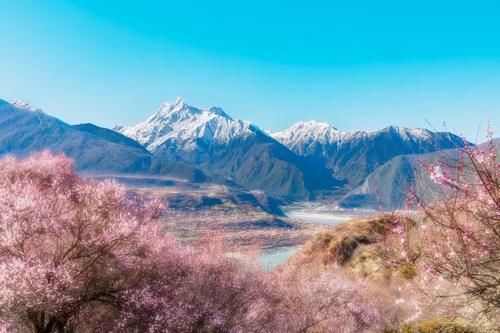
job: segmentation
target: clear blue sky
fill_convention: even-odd
[[[21,98],[40,106],[48,112],[70,123],[90,122],[109,127],[119,124],[134,124],[151,114],[163,101],[182,96],[188,103],[204,107],[220,105],[233,117],[252,121],[264,129],[280,130],[299,120],[315,119],[328,122],[340,129],[377,129],[394,124],[429,128],[427,121],[440,130],[445,122],[448,128],[474,139],[479,125],[489,119],[497,135],[500,131],[500,3],[496,1],[426,1],[323,1],[229,0],[195,1],[188,0],[168,1],[51,1],[0,0],[0,99]]]

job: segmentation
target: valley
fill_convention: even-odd
[[[152,185],[160,179],[184,180],[184,189],[197,190],[186,183],[223,186],[238,191],[258,191],[287,203],[319,200],[344,209],[396,209],[402,206],[409,188],[415,185],[422,172],[418,162],[421,155],[427,160],[437,159],[443,151],[456,149],[467,144],[457,135],[447,132],[434,132],[424,129],[390,126],[377,131],[342,131],[328,124],[315,121],[299,122],[282,132],[268,133],[250,122],[234,119],[219,107],[205,109],[192,106],[179,98],[173,103],[165,102],[150,117],[134,126],[117,126],[112,130],[90,124],[70,125],[23,101],[6,102],[0,99],[0,155],[27,156],[32,153],[45,150],[64,154],[73,159],[77,171],[81,174],[121,177],[128,183],[140,183],[149,177]],[[428,186],[420,186],[425,192]]]
[[[417,162],[422,158],[433,160],[445,151],[465,144],[459,137],[451,133],[392,126],[374,132],[362,131],[345,132],[325,123],[314,121],[300,122],[281,132],[269,133],[249,122],[234,119],[219,107],[205,108],[193,107],[180,98],[173,103],[165,102],[147,119],[134,126],[117,126],[112,130],[90,124],[70,125],[23,101],[8,102],[0,100],[0,154],[22,157],[45,150],[64,154],[73,159],[76,170],[80,175],[101,180],[111,178],[124,185],[129,192],[160,200],[165,205],[161,218],[165,228],[184,243],[194,246],[206,240],[223,234],[225,253],[244,253],[261,252],[261,256],[276,265],[317,233],[349,220],[375,214],[381,210],[392,210],[402,207],[409,188],[416,185],[421,171]],[[423,193],[432,187],[425,185],[418,187]]]
[[[162,200],[165,208],[162,213],[161,220],[166,229],[186,245],[198,247],[218,236],[227,254],[239,256],[244,260],[257,256],[258,263],[265,269],[270,270],[283,263],[318,233],[324,232],[339,224],[352,220],[379,214],[372,210],[358,210],[340,209],[327,202],[307,202],[295,203],[283,201],[271,197],[260,191],[238,191],[219,184],[197,184],[180,179],[157,177],[101,175],[91,177],[97,179],[112,179],[124,185],[130,193],[136,194],[149,198]]]
[[[81,284],[65,279],[73,267],[91,268],[92,273],[105,282],[97,287],[131,301],[141,300],[139,323],[171,314],[172,295],[179,291],[179,309],[187,309],[186,321],[196,317],[190,307],[198,306],[203,329],[212,327],[204,318],[206,311],[232,310],[232,300],[242,298],[233,307],[238,311],[243,308],[264,310],[270,314],[259,315],[265,326],[278,324],[268,332],[309,332],[307,322],[293,321],[301,315],[334,319],[339,309],[349,307],[355,301],[354,316],[341,322],[356,325],[361,321],[356,311],[386,316],[380,323],[367,319],[368,332],[399,332],[421,320],[441,318],[434,311],[440,297],[432,296],[429,305],[419,305],[429,288],[450,294],[456,290],[444,274],[444,286],[428,286],[435,273],[419,266],[432,264],[443,243],[454,253],[462,251],[440,231],[441,225],[426,222],[421,213],[406,204],[409,193],[433,205],[437,194],[453,182],[451,172],[442,172],[442,164],[462,157],[460,168],[468,167],[467,157],[481,167],[471,170],[494,181],[490,188],[497,188],[495,140],[484,146],[473,146],[453,134],[393,126],[377,131],[342,132],[327,124],[313,121],[300,123],[281,133],[268,133],[249,123],[235,120],[219,108],[199,109],[179,100],[172,104],[165,102],[153,116],[133,127],[102,128],[92,124],[70,125],[24,103],[0,101],[0,155],[4,170],[0,197],[6,206],[3,245],[24,248],[25,240],[9,241],[21,235],[34,235],[30,256],[49,258],[43,270],[33,269],[31,257],[24,258],[26,265],[17,265],[16,250],[10,250],[8,278],[0,281],[9,289],[12,282],[28,275],[34,281],[48,281],[50,291],[54,267],[58,267],[61,259],[67,261],[68,272],[62,272],[58,293],[78,285],[83,293],[92,292],[97,280],[75,273]],[[496,199],[480,200],[491,193],[479,187],[478,196],[470,196],[468,188],[461,202],[466,211],[469,202],[484,216],[489,216]],[[485,232],[475,226],[474,235],[493,247],[498,244],[487,238],[497,230]],[[464,257],[496,256],[500,251],[481,248]],[[116,293],[113,286],[122,281],[138,294]],[[467,324],[475,323],[465,301],[459,313]],[[320,332],[330,332],[332,326],[321,319],[313,325]],[[499,268],[486,262],[484,267],[496,274]],[[490,327],[496,323],[486,314],[485,325]],[[92,319],[94,309],[104,309],[93,304],[88,309]],[[468,284],[458,288],[476,293]],[[92,262],[82,266],[82,256]],[[426,232],[428,226],[439,232]],[[7,296],[8,303],[18,297]],[[56,302],[66,298],[56,295]]]
[[[492,1],[206,1],[27,1],[4,1],[1,7],[0,98],[0,333],[500,333],[500,93],[500,49],[494,41],[500,36],[500,1]]]
[[[306,242],[312,235],[327,228],[326,225],[307,223],[291,218],[284,212],[279,204],[262,192],[248,192],[238,191],[216,184],[202,184],[196,185],[186,182],[178,182],[173,185],[167,186],[136,186],[126,185],[128,191],[147,197],[161,200],[165,208],[162,213],[161,220],[167,230],[173,234],[184,243],[193,246],[215,237],[220,237],[224,244],[225,252],[236,252],[240,253],[256,251],[270,253],[299,246]]]

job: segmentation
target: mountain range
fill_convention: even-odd
[[[375,132],[357,131],[349,132],[341,131],[328,124],[314,121],[300,122],[282,132],[268,133],[253,124],[232,118],[219,107],[204,109],[188,105],[181,98],[172,103],[164,103],[153,115],[137,125],[129,127],[117,126],[113,130],[102,128],[92,124],[70,125],[23,102],[7,102],[0,99],[0,155],[11,154],[23,156],[33,152],[46,149],[67,154],[74,159],[77,171],[95,174],[138,174],[183,178],[191,181],[222,182],[228,185],[250,190],[262,190],[274,196],[296,200],[330,197],[340,199],[339,203],[346,207],[361,207],[373,205],[374,179],[384,182],[385,207],[397,206],[400,197],[388,184],[395,186],[412,182],[410,170],[415,169],[414,157],[463,146],[463,139],[451,133],[391,126]]]
[[[272,195],[285,196],[292,198],[308,198],[315,191],[339,187],[344,183],[334,178],[330,171],[321,164],[316,164],[310,159],[297,155],[252,124],[239,120],[234,120],[220,108],[200,109],[187,104],[179,98],[174,104],[165,103],[149,118],[133,127],[115,127],[116,130],[140,143],[156,156],[167,157],[173,160],[182,161],[198,167],[211,175],[220,175],[250,190],[257,189],[263,190]]]
[[[440,161],[454,161],[460,158],[460,151],[456,148],[452,149],[441,150],[431,153],[404,155],[396,156],[378,168],[365,179],[362,184],[350,191],[338,201],[339,206],[343,208],[368,208],[397,209],[405,206],[407,195],[411,189],[417,193],[419,197],[429,201],[437,200],[437,187],[422,167],[422,165],[436,164]],[[500,156],[500,138],[492,140],[496,147],[498,156]]]
[[[434,132],[424,129],[408,128],[391,126],[375,132],[360,131],[346,132],[340,131],[328,124],[314,121],[297,123],[285,131],[272,134],[272,136],[297,154],[319,160],[331,170],[335,176],[347,181],[350,186],[354,188],[362,183],[370,173],[394,157],[411,154],[420,154],[459,147],[463,145],[463,141],[459,136],[446,132]]]
[[[33,107],[26,103],[18,101],[10,103],[0,99],[0,155],[11,154],[23,157],[37,151],[50,150],[56,153],[63,153],[74,159],[77,171],[101,174],[141,174],[170,175],[195,181],[203,181],[206,177],[202,171],[182,162],[157,158],[138,143],[116,132],[89,124],[85,125],[72,126]]]

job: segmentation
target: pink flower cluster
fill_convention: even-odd
[[[74,173],[71,160],[45,152],[20,160],[10,157],[0,160],[0,281],[0,332],[289,332],[329,331],[342,332],[369,332],[378,331],[395,323],[391,302],[383,294],[372,291],[365,285],[335,271],[300,270],[292,274],[277,274],[265,272],[253,266],[245,265],[223,255],[217,245],[197,250],[184,247],[165,231],[156,219],[162,207],[160,202],[146,200],[127,193],[123,187],[110,181],[100,182],[81,179]]]
[[[436,276],[441,276],[462,289],[460,296],[467,295],[468,299],[462,305],[481,304],[474,308],[487,319],[500,318],[500,166],[497,156],[497,147],[491,138],[487,145],[479,146],[466,146],[458,151],[458,157],[451,156],[425,166],[429,177],[437,187],[432,198],[419,196],[413,191],[411,198],[420,208],[420,212],[415,214],[415,220],[423,220],[417,227],[406,223],[404,227],[396,223],[393,233],[395,238],[400,239],[405,253],[414,253],[413,262],[417,262],[424,270]],[[408,215],[408,211],[399,215]]]

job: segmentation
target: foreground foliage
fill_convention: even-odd
[[[368,278],[371,286],[382,285],[389,294],[408,310],[398,315],[401,321],[409,322],[398,329],[407,332],[497,332],[500,328],[500,167],[497,156],[497,148],[491,140],[486,146],[467,146],[445,159],[424,166],[428,177],[434,181],[435,196],[423,198],[415,191],[411,191],[409,199],[409,209],[374,218],[350,221],[318,235],[292,261],[292,265],[301,268],[304,264],[329,267],[341,266],[343,271],[347,271],[358,278]],[[448,318],[445,322],[434,318]]]
[[[8,157],[0,161],[0,298],[0,332],[279,332],[375,332],[398,323],[392,300],[360,281],[355,281],[338,270],[305,269],[273,274],[264,272],[250,265],[243,265],[225,256],[215,243],[199,251],[181,246],[166,232],[156,218],[162,208],[160,203],[129,194],[120,186],[110,181],[100,182],[81,179],[74,173],[71,161],[64,157],[41,153],[21,161]]]
[[[415,194],[412,199],[421,208],[419,212],[352,222],[320,235],[293,260],[275,272],[265,272],[251,264],[245,264],[225,256],[220,243],[211,242],[196,250],[178,243],[157,219],[163,208],[161,202],[128,193],[118,184],[108,181],[101,182],[79,178],[74,171],[72,162],[63,156],[41,153],[22,160],[10,157],[0,160],[0,309],[0,333],[153,332],[429,332],[476,332],[456,319],[469,323],[483,331],[498,329],[499,307],[500,245],[499,168],[493,144],[485,150],[474,147],[464,148],[460,159],[426,166],[441,192],[439,201],[425,201]],[[434,318],[450,318],[445,323]]]
[[[497,156],[497,148],[494,141],[490,140],[485,146],[466,146],[458,150],[458,157],[442,160],[424,166],[437,187],[436,195],[433,199],[424,199],[415,192],[411,193],[409,203],[419,208],[418,214],[410,213],[400,214],[396,219],[389,240],[388,250],[392,253],[392,257],[399,260],[401,264],[414,266],[422,271],[421,276],[427,275],[426,280],[445,280],[448,284],[447,288],[427,288],[427,293],[432,293],[435,299],[447,304],[447,309],[455,309],[454,316],[472,321],[485,329],[500,330],[500,166]],[[409,215],[422,222],[417,225],[409,223]]]

